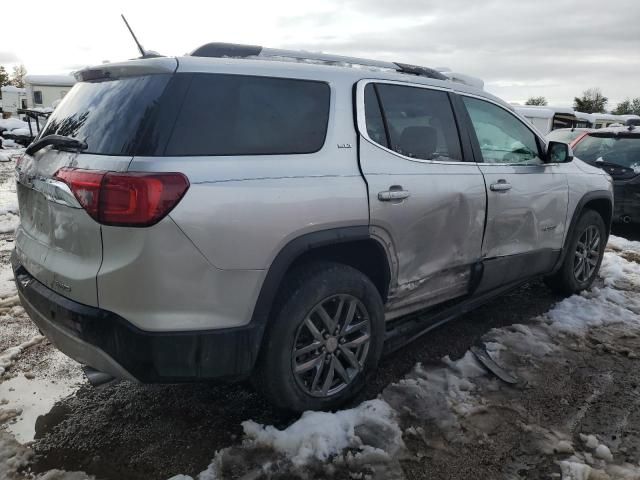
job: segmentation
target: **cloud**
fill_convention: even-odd
[[[0,51],[0,64],[15,63],[17,63],[19,60],[18,56],[15,53],[7,51]]]
[[[599,85],[614,101],[629,96],[640,96],[640,88],[628,79],[636,77],[640,60],[640,30],[637,25],[640,18],[640,2],[636,0],[617,0],[614,9],[600,1],[548,0],[517,2],[510,0],[491,0],[480,2],[465,0],[438,1],[434,0],[348,0],[337,7],[334,16],[349,16],[355,28],[347,29],[324,43],[312,35],[306,35],[307,41],[290,41],[289,47],[317,50],[432,66],[445,66],[483,78],[489,89],[493,88],[502,95],[548,95],[559,102],[570,103],[573,97],[589,86]],[[326,33],[326,18],[317,28]],[[372,21],[379,18],[387,19],[386,24]]]

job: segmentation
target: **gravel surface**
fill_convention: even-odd
[[[60,354],[46,340],[24,349],[0,379],[0,464],[3,445],[18,448],[26,470],[6,478],[28,478],[49,472],[47,478],[87,478],[84,474],[56,477],[50,469],[86,472],[101,479],[165,479],[178,474],[195,475],[207,469],[218,450],[229,449],[226,461],[234,466],[223,478],[237,478],[255,462],[270,458],[272,451],[251,450],[251,459],[232,449],[244,440],[241,422],[249,420],[283,429],[300,418],[275,410],[257,395],[248,384],[139,385],[121,381],[95,390],[80,377],[78,365]],[[585,456],[608,453],[599,447],[610,448],[616,462],[637,465],[640,460],[640,335],[622,328],[593,329],[578,343],[564,345],[557,354],[534,365],[525,357],[514,359],[513,368],[528,369],[529,384],[510,388],[492,378],[477,384],[485,399],[483,410],[469,414],[461,428],[465,435],[452,439],[430,419],[403,414],[399,420],[406,449],[383,478],[432,479],[521,478],[561,478],[561,462],[570,452]],[[363,392],[345,409],[380,396],[393,405],[395,388],[420,362],[425,369],[441,368],[444,355],[459,359],[493,329],[516,324],[531,324],[561,300],[538,281],[528,284],[430,332],[386,358]],[[39,333],[18,304],[0,311],[0,353],[31,339]],[[51,400],[53,406],[34,400],[31,412],[11,413],[4,399],[14,394],[13,385],[25,385],[22,400],[26,409],[24,394]],[[0,267],[6,267],[12,245],[12,233],[0,234]],[[563,478],[573,480],[640,479],[640,474],[577,477],[562,470]],[[382,478],[370,469],[356,474],[336,469],[335,478]],[[631,240],[640,240],[640,229],[621,225],[614,232]],[[581,435],[595,435],[602,446],[588,450]],[[306,471],[307,478],[326,478],[326,470]],[[10,169],[0,166],[0,185],[10,178]],[[638,254],[626,252],[621,257],[640,264]],[[290,474],[273,474],[270,478],[291,478]],[[247,478],[263,478],[255,473]],[[386,441],[383,436],[372,443]],[[25,445],[16,444],[14,436]]]

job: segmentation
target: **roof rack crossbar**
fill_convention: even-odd
[[[256,46],[216,42],[204,45],[193,51],[190,55],[202,57],[259,58],[273,58],[292,59],[302,61],[318,62],[330,65],[354,65],[378,68],[442,80],[449,80],[446,76],[430,68],[392,62],[338,55],[281,49],[267,48]]]

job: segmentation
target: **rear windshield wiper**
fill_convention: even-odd
[[[71,137],[52,134],[39,139],[27,147],[25,154],[32,155],[43,148],[49,145],[53,145],[55,148],[63,150],[81,151],[88,148],[87,144],[80,140]]]

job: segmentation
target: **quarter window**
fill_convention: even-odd
[[[468,97],[462,98],[470,116],[480,147],[484,163],[536,165],[544,163],[540,156],[538,144],[535,134],[513,115],[501,108],[488,102]]]
[[[407,157],[424,160],[449,161],[453,160],[458,161],[462,159],[458,132],[448,94],[442,91],[423,88],[381,83],[375,85],[375,89],[370,83],[365,90],[365,113],[368,136],[375,142]],[[384,117],[384,123],[376,108],[375,95],[376,91]]]
[[[218,74],[194,74],[166,150],[166,155],[247,155],[312,153],[319,150],[324,143],[328,123],[330,100],[330,87],[324,82],[290,79]]]

